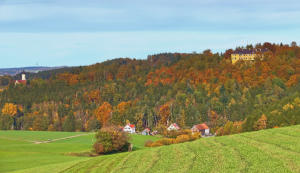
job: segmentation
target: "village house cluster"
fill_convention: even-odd
[[[192,132],[197,132],[201,133],[202,136],[210,136],[210,130],[208,126],[204,123],[200,124],[198,124],[193,126],[191,129]],[[127,125],[122,128],[123,131],[132,134],[137,133],[136,130],[135,125],[133,124],[128,123]],[[172,130],[176,131],[182,129],[176,123],[171,123],[167,129],[168,131],[172,131]],[[152,131],[148,128],[146,128],[139,134],[146,135],[153,135],[157,134],[157,131]]]

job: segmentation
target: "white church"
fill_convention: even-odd
[[[22,75],[21,80],[17,80],[15,81],[15,85],[22,84],[26,85],[27,81],[26,80],[26,76],[24,72],[23,74],[22,72],[21,77]]]

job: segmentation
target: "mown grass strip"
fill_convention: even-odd
[[[246,156],[245,158],[250,161],[247,162],[250,164],[248,169],[247,172],[257,171],[260,172],[293,172],[287,166],[286,168],[286,164],[281,158],[274,155],[275,153],[277,154],[279,153],[272,151],[276,149],[276,146],[252,140],[248,138],[243,138],[240,136],[229,136],[230,138],[234,140],[238,143],[242,145],[246,145],[249,152],[245,152],[245,147],[239,149]],[[238,149],[239,145],[237,145]]]
[[[288,169],[292,172],[300,172],[300,154],[296,152],[290,151],[292,150],[287,150],[284,148],[277,145],[271,144],[273,143],[262,142],[262,140],[260,140],[252,139],[251,137],[247,136],[248,137],[243,136],[242,137],[246,138],[244,141],[256,147],[269,156],[280,160],[280,161],[284,162],[283,167],[289,168]],[[241,138],[237,139],[240,140]]]

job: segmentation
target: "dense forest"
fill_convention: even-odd
[[[177,122],[181,128],[189,128],[198,123],[206,122],[211,129],[221,135],[271,128],[300,124],[300,49],[294,42],[290,45],[266,43],[235,48],[237,49],[248,48],[266,49],[263,60],[257,59],[253,62],[240,61],[233,65],[230,58],[231,53],[235,50],[229,49],[223,54],[216,53],[206,50],[201,53],[166,53],[148,56],[146,60],[140,60],[125,58],[116,59],[88,66],[67,68],[42,72],[35,74],[27,74],[29,80],[26,85],[14,85],[14,79],[20,79],[20,75],[12,77],[8,76],[0,76],[0,129],[33,130],[66,131],[89,131],[97,129],[108,124],[112,124],[122,126],[128,122],[134,123],[139,131],[147,127],[154,129],[164,129],[169,123]]]

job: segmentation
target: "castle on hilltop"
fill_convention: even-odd
[[[238,61],[240,60],[247,61],[254,61],[256,57],[264,58],[263,57],[263,53],[267,52],[269,50],[265,49],[238,49],[240,50],[236,50],[231,54],[231,58],[232,64],[234,64]]]

